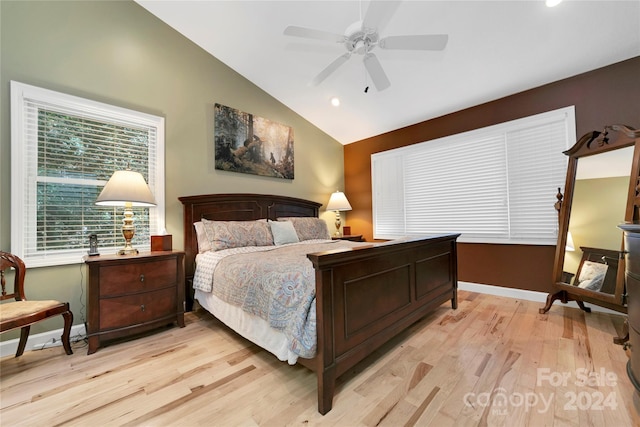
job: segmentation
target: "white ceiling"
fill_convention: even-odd
[[[292,1],[136,0],[139,4],[256,85],[341,143],[346,144],[470,107],[640,55],[640,1],[565,1],[555,8],[547,8],[543,1],[425,1],[409,0],[401,3],[379,36],[448,33],[449,39],[446,49],[440,52],[374,50],[391,82],[389,89],[377,92],[366,75],[361,59],[355,56],[318,86],[309,86],[311,79],[346,50],[342,44],[304,39],[282,35],[284,28],[290,24],[342,34],[348,26],[365,14],[370,1]],[[342,99],[339,107],[331,107],[330,100],[334,95]]]

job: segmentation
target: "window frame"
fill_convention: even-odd
[[[506,186],[505,198],[512,196],[509,190],[511,180],[514,176],[509,177],[510,160],[507,146],[509,139],[507,135],[537,126],[551,126],[562,119],[564,139],[565,138],[563,150],[559,150],[554,162],[558,163],[563,162],[564,167],[556,170],[554,181],[558,183],[557,188],[564,188],[568,158],[561,152],[570,148],[576,142],[575,117],[575,106],[570,106],[474,130],[372,154],[371,159],[372,191],[372,214],[374,239],[391,239],[403,237],[443,233],[440,230],[426,233],[407,230],[407,190],[404,168],[408,158],[423,150],[441,147],[446,151],[450,148],[457,149],[456,143],[471,143],[491,138],[504,139],[501,143],[505,152],[505,166],[504,170]],[[539,245],[556,245],[558,221],[553,222],[554,230],[547,229],[548,236],[543,238],[519,237],[512,234],[511,226],[512,220],[508,199],[505,206],[508,215],[506,225],[507,237],[489,236],[481,237],[462,234],[458,241],[472,243],[518,244]],[[558,215],[553,208],[556,191],[549,191],[549,215]],[[378,213],[380,208],[390,209],[386,217]],[[386,228],[386,232],[378,230],[379,225],[392,224]],[[389,180],[396,180],[395,184],[386,182],[389,171],[393,172]],[[386,195],[395,199],[387,202],[379,199]],[[469,151],[467,161],[473,163],[469,158],[473,158],[475,152]],[[388,188],[379,191],[376,185],[382,184]],[[389,186],[391,186],[396,193],[389,193]],[[391,163],[385,164],[381,162],[386,159]],[[455,230],[447,230],[447,232],[460,232]],[[551,223],[547,217],[547,224]],[[397,178],[398,173],[401,177]]]
[[[154,115],[26,84],[15,81],[10,81],[11,99],[11,251],[23,259],[27,267],[41,267],[81,263],[89,245],[88,238],[86,248],[57,251],[39,251],[36,255],[25,254],[28,235],[36,236],[37,224],[36,215],[29,209],[35,209],[37,196],[37,182],[28,179],[32,176],[37,176],[37,161],[30,161],[29,149],[34,147],[37,156],[38,138],[28,137],[28,129],[33,126],[26,122],[25,106],[26,102],[47,103],[71,114],[80,115],[87,119],[119,124],[135,124],[155,129],[155,161],[149,158],[149,185],[156,201],[156,207],[149,208],[149,231],[152,236],[165,228],[164,159],[164,118]],[[100,252],[105,253],[114,253],[119,247],[101,247]],[[139,250],[150,250],[150,242],[136,245]],[[122,219],[122,209],[118,208],[116,223]],[[151,158],[151,147],[148,154]],[[30,204],[27,198],[34,201]]]

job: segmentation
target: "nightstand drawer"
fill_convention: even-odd
[[[174,285],[176,280],[177,264],[174,258],[142,263],[132,263],[100,267],[100,296],[103,297],[134,293],[142,291],[165,288]]]
[[[140,324],[167,316],[175,315],[176,309],[176,292],[175,287],[145,293],[112,298],[105,298],[100,300],[100,311],[102,314],[100,318],[100,329],[104,330]]]

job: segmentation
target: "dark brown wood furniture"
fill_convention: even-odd
[[[87,322],[88,354],[94,353],[105,340],[127,337],[175,322],[184,328],[184,252],[174,251],[141,253],[136,255],[106,255],[83,258],[89,269],[87,292]]]
[[[322,415],[331,410],[336,379],[387,341],[450,299],[453,309],[457,308],[457,263],[456,240],[459,234],[452,234],[380,244],[373,244],[353,249],[342,249],[308,255],[315,269],[317,332],[317,356],[312,359],[298,359],[299,363],[315,371],[317,375],[318,409]],[[184,232],[186,259],[187,293],[191,295],[191,279],[194,273],[197,242],[193,224],[203,218],[214,220],[254,220],[264,218],[275,220],[279,217],[296,216],[318,216],[319,203],[289,197],[252,194],[216,194],[179,197],[184,206]]]
[[[16,255],[0,251],[0,279],[2,292],[0,297],[0,301],[15,300],[4,304],[0,308],[0,332],[21,328],[21,333],[15,357],[19,357],[23,354],[29,334],[31,325],[38,322],[62,314],[64,321],[63,333],[61,339],[67,356],[72,354],[70,343],[70,333],[73,321],[73,316],[68,303],[54,300],[27,300],[24,289],[26,272],[26,267],[23,261]],[[5,270],[14,268],[13,292],[7,294],[6,287]]]
[[[334,240],[343,240],[359,242],[363,241],[362,234],[358,234],[360,235],[350,235],[332,236],[333,241]]]
[[[555,257],[553,283],[554,290],[548,295],[546,305],[540,309],[540,313],[547,313],[554,301],[559,300],[564,303],[574,300],[584,311],[590,311],[584,302],[605,307],[623,313],[627,313],[626,289],[624,275],[623,239],[616,225],[623,217],[625,222],[637,221],[639,214],[639,192],[638,185],[640,178],[640,131],[621,125],[605,126],[603,132],[595,131],[586,134],[570,149],[564,153],[569,157],[564,193],[564,198],[560,193],[556,207],[559,211],[559,231]],[[616,273],[609,279],[614,281],[601,291],[596,291],[580,288],[571,283],[566,282],[568,269],[565,264],[567,235],[570,230],[574,195],[579,164],[587,164],[598,156],[611,155],[614,150],[619,150],[628,147],[630,164],[629,179],[625,183],[626,203],[619,213],[612,214],[616,222],[606,234],[613,237],[614,247],[609,247],[610,252],[608,256],[613,257],[618,256],[617,263],[610,259],[611,266],[609,274]],[[588,245],[593,252],[602,251],[603,246],[594,242]],[[616,342],[623,342],[625,338],[616,339]],[[595,200],[595,204],[602,204],[601,200]]]
[[[635,395],[634,402],[638,407],[640,400],[640,223],[635,223],[623,224],[619,227],[624,230],[626,254],[625,258],[626,272],[627,300],[629,337],[628,346],[630,353],[627,369],[628,376],[635,389]]]

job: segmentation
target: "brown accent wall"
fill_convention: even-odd
[[[374,153],[439,138],[568,106],[575,105],[577,138],[592,130],[600,130],[607,124],[623,124],[640,129],[640,56],[625,61],[493,101],[350,144],[344,147],[345,191],[354,209],[348,213],[346,224],[351,226],[353,234],[363,234],[367,240],[372,241],[372,226],[370,156]],[[494,285],[546,292],[550,291],[555,246],[506,245],[486,244],[459,244],[459,280]]]

